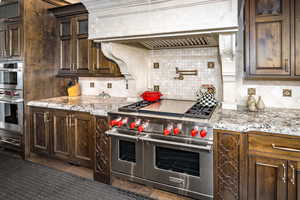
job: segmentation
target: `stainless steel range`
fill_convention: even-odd
[[[142,101],[120,108],[118,112],[113,112],[109,113],[110,122],[112,129],[106,133],[112,138],[112,172],[113,176],[121,177],[133,181],[149,185],[183,195],[190,196],[197,199],[213,199],[213,130],[209,120],[216,107],[202,107],[194,101],[166,100],[166,99],[155,102]]]

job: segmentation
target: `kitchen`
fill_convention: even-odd
[[[130,0],[116,1],[94,0],[69,1],[59,0],[1,0],[0,5],[0,141],[1,151],[0,176],[7,186],[0,190],[0,199],[10,199],[12,194],[42,194],[37,199],[50,199],[49,193],[36,185],[28,186],[20,185],[14,190],[17,181],[27,180],[23,177],[50,185],[56,199],[265,199],[299,199],[300,183],[300,147],[299,143],[300,121],[299,77],[300,73],[299,52],[300,4],[297,0],[190,0],[186,1],[166,0]],[[77,180],[78,176],[84,177],[84,184],[71,182],[61,194],[56,188],[68,179]],[[12,174],[19,174],[14,182],[5,175],[5,169]],[[11,155],[21,155],[22,159],[10,159]],[[46,176],[34,176],[34,171],[38,171]],[[86,183],[89,192],[81,192]],[[67,177],[62,180],[46,177]],[[12,163],[17,162],[9,167],[3,163]],[[34,199],[27,195],[24,199]],[[22,170],[16,170],[19,164]]]

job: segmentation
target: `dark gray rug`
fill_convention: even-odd
[[[82,178],[37,164],[8,156],[0,153],[0,200],[150,200],[150,199],[142,196],[115,188],[114,187]]]

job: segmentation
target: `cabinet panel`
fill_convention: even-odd
[[[94,179],[97,181],[104,182],[102,183],[110,184],[111,182],[111,171],[110,173],[111,167],[111,149],[110,151],[111,146],[111,142],[110,138],[104,133],[109,129],[108,122],[108,121],[106,117],[102,118],[97,118],[96,121],[95,140],[95,150]]]
[[[8,32],[8,36],[9,52],[9,56],[12,57],[20,57],[21,55],[21,25],[19,24],[10,24],[8,25],[7,26]]]
[[[90,167],[92,166],[93,148],[94,147],[93,143],[92,126],[92,122],[91,118],[89,114],[74,114],[76,115],[72,115],[72,127],[73,125],[72,132],[72,137],[74,140],[73,144],[74,148],[73,154],[74,160],[75,163],[83,166]]]
[[[256,70],[271,69],[281,69],[283,65],[281,54],[282,48],[281,39],[282,41],[282,34],[281,25],[283,25],[279,22],[274,22],[272,23],[257,23],[256,27],[257,31],[256,45],[257,49],[257,65]]]
[[[249,200],[287,200],[287,163],[285,160],[266,158],[254,156],[250,156],[249,161],[249,183],[248,187],[249,189],[248,194]]]
[[[0,27],[0,57],[6,57],[8,55],[7,46],[7,31],[4,27]]]
[[[300,1],[296,0],[295,1],[295,6],[294,10],[295,16],[295,44],[294,42],[295,48],[295,74],[298,76],[300,76],[300,11],[299,13],[300,7]]]
[[[270,78],[271,77],[283,77],[291,76],[293,71],[291,67],[292,62],[291,55],[291,25],[290,0],[256,0],[252,1],[248,0],[246,10],[247,24],[246,37],[248,41],[246,42],[249,54],[247,54],[247,76]]]
[[[76,42],[76,62],[75,67],[77,71],[84,71],[88,72],[89,68],[89,50],[88,52],[89,46],[89,42],[87,38],[88,37],[77,37]]]
[[[57,111],[53,112],[53,145],[54,149],[53,149],[55,157],[59,157],[64,159],[68,159],[70,156],[70,150],[71,152],[70,145],[71,141],[70,139],[69,128],[70,120],[68,114],[68,113],[61,111]]]
[[[39,110],[37,109],[32,111],[32,125],[31,123],[32,131],[32,151],[36,152],[40,152],[50,154],[50,113],[46,110]]]
[[[256,14],[259,15],[277,15],[281,13],[282,9],[282,1],[280,0],[257,0],[256,10]]]

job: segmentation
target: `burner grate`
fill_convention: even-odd
[[[200,105],[200,102],[197,103],[184,114],[185,117],[197,118],[202,119],[210,119],[210,118],[214,111],[216,107],[217,106],[210,107],[206,107],[205,105],[205,107]]]
[[[118,109],[121,112],[139,112],[139,110],[152,104],[161,101],[159,100],[154,102],[145,101],[141,101],[125,106],[122,107]]]

